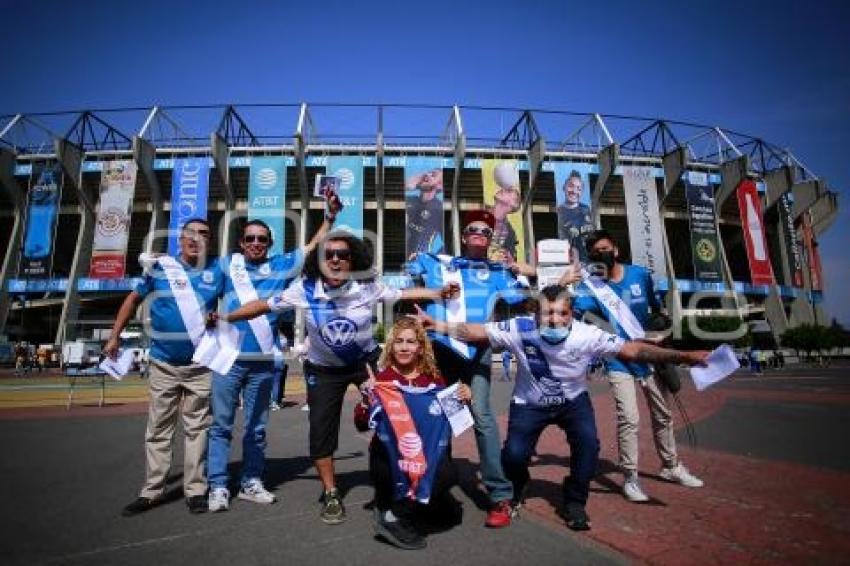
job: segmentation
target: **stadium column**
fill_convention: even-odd
[[[832,224],[837,217],[838,213],[837,193],[833,191],[827,190],[812,206],[809,210],[812,223],[812,229],[815,237],[819,238],[822,233]],[[826,314],[822,309],[821,304],[816,304],[815,307],[816,320],[824,324],[827,320]]]
[[[376,182],[375,192],[376,196],[377,237],[376,246],[376,269],[379,274],[383,274],[384,270],[384,220],[385,204],[383,158],[384,154],[383,121],[383,106],[379,105],[377,109],[376,152],[376,160],[375,164]],[[377,306],[377,320],[383,323],[384,328],[388,328],[391,323],[391,309],[385,309],[383,303],[379,302]]]
[[[529,176],[529,186],[523,197],[522,208],[522,216],[525,224],[526,254],[525,261],[536,266],[535,241],[533,218],[533,200],[536,189],[536,182],[542,167],[546,151],[545,146],[545,139],[540,135],[531,145],[528,150]]]
[[[659,197],[659,210],[662,239],[669,281],[666,302],[668,314],[674,322],[674,328],[678,328],[682,317],[682,308],[681,295],[676,280],[676,274],[666,227],[667,198],[676,187],[682,190],[681,177],[688,164],[687,149],[681,146],[663,156],[662,160],[664,173],[663,182]]]
[[[779,236],[778,241],[783,282],[791,282],[791,273],[786,240],[782,235],[784,234],[783,219],[784,215],[776,213],[775,208],[780,199],[791,187],[793,176],[791,168],[786,165],[766,172],[764,178],[766,189],[764,219],[765,224],[769,217],[776,216],[776,226]],[[774,281],[765,302],[766,315],[777,343],[779,338],[788,326],[788,320],[779,290],[779,285],[774,273]]]
[[[792,217],[795,226],[799,225],[803,214],[813,206],[825,191],[823,182],[817,179],[812,179],[793,184],[790,189],[793,196]],[[805,323],[810,324],[815,323],[817,319],[815,306],[810,299],[812,292],[811,274],[808,255],[803,253],[803,293],[794,300],[791,307],[793,326]],[[804,242],[802,231],[798,230],[798,241]]]
[[[310,195],[308,188],[306,169],[306,141],[305,136],[309,121],[308,104],[302,103],[299,114],[298,122],[293,139],[295,160],[300,198],[300,219],[298,231],[296,235],[296,245],[303,249],[307,242],[306,238],[308,227],[309,206]],[[305,337],[305,318],[303,309],[297,309],[294,331],[294,344],[303,344]]]
[[[218,254],[223,255],[233,249],[236,243],[234,239],[235,233],[232,226],[236,216],[234,192],[230,180],[229,161],[230,149],[226,139],[216,132],[211,134],[211,151],[216,170],[223,185],[225,200],[225,209],[222,219],[223,226],[219,227],[220,240]]]
[[[599,150],[597,157],[599,172],[597,179],[592,191],[591,200],[591,209],[593,217],[593,224],[596,229],[601,227],[601,219],[600,206],[602,194],[606,187],[609,179],[618,165],[619,159],[619,144],[613,142]]]
[[[25,199],[14,178],[15,154],[10,150],[0,146],[0,190],[6,193],[12,203],[12,212],[14,216],[13,224],[0,271],[0,321],[0,336],[5,335],[6,326],[11,305],[11,295],[7,292],[9,279],[13,277],[18,271],[19,254],[23,236]]]
[[[454,151],[455,171],[453,180],[451,200],[452,209],[451,210],[452,239],[453,247],[452,251],[453,255],[458,256],[461,254],[460,218],[459,205],[459,188],[460,178],[463,168],[465,155],[466,139],[462,123],[462,119],[459,106],[455,105],[452,111],[452,117],[455,127],[455,144]]]
[[[76,190],[81,218],[77,241],[69,275],[55,340],[54,344],[62,344],[67,340],[77,339],[76,332],[80,306],[80,298],[77,282],[88,270],[92,253],[95,220],[96,189],[86,190],[82,182],[82,164],[84,157],[84,150],[66,139],[56,139],[55,144],[56,156],[65,174]]]
[[[735,194],[738,184],[747,177],[749,162],[747,156],[739,155],[720,164],[721,185],[715,194],[715,209],[719,220],[722,213],[723,205],[727,199]],[[730,294],[733,303],[733,307],[737,312],[742,314],[746,305],[746,299],[742,302],[735,290],[734,281],[725,249],[722,233],[718,228],[718,235],[724,279]]]
[[[158,251],[154,249],[154,244],[157,240],[156,234],[163,228],[167,229],[168,220],[164,212],[162,190],[154,171],[153,167],[156,151],[155,146],[145,139],[139,136],[133,136],[133,157],[147,184],[150,188],[150,201],[147,205],[151,207],[151,218],[148,233],[142,250],[147,253]]]

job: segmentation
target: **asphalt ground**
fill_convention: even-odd
[[[100,409],[87,400],[65,411],[61,379],[41,392],[56,408],[32,407],[38,395],[16,408],[0,408],[0,441],[6,450],[0,464],[3,511],[0,515],[0,556],[3,564],[77,563],[94,564],[228,564],[304,563],[331,564],[428,564],[449,560],[459,564],[602,564],[630,562],[661,564],[773,564],[850,563],[850,445],[847,441],[850,385],[846,364],[829,368],[789,368],[754,377],[743,371],[709,391],[695,392],[688,383],[681,394],[699,442],[689,447],[680,414],[676,413],[680,455],[691,470],[707,482],[703,489],[686,489],[661,480],[642,401],[641,462],[642,485],[652,498],[647,505],[628,504],[619,493],[613,410],[606,383],[596,380],[591,385],[603,449],[588,508],[594,528],[584,535],[570,532],[556,514],[558,495],[570,454],[560,432],[552,429],[542,436],[533,465],[528,498],[519,519],[509,528],[495,531],[484,528],[484,497],[475,475],[477,457],[471,432],[455,440],[454,449],[462,483],[452,491],[465,509],[462,525],[429,535],[426,550],[402,551],[373,540],[367,455],[368,434],[357,434],[351,423],[352,394],[344,411],[336,465],[350,519],[343,525],[330,527],[318,521],[319,482],[306,453],[307,414],[299,410],[303,387],[296,377],[286,385],[291,406],[270,415],[266,484],[279,498],[277,505],[265,506],[234,500],[228,513],[194,516],[188,513],[180,495],[182,443],[176,442],[169,503],[134,518],[120,518],[120,509],[135,497],[143,476],[144,403],[119,401],[130,386],[139,389],[127,398],[144,399],[143,383],[126,380],[107,389],[107,406]],[[498,365],[493,380],[493,403],[504,420],[511,384],[500,381]],[[0,407],[14,405],[8,399],[28,383],[3,378],[0,382]],[[234,442],[231,467],[236,474],[242,451]]]

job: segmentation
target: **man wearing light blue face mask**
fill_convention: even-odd
[[[564,480],[562,514],[569,528],[576,530],[588,530],[590,525],[585,509],[590,482],[596,471],[599,447],[593,408],[586,387],[586,371],[594,357],[615,357],[624,361],[684,363],[690,365],[704,364],[708,351],[685,352],[662,348],[643,342],[628,341],[583,322],[572,320],[571,297],[563,286],[549,286],[541,291],[537,301],[535,318],[520,317],[498,323],[453,325],[436,321],[420,310],[416,316],[426,329],[450,335],[464,342],[488,342],[495,349],[509,349],[517,359],[517,375],[509,415],[507,436],[502,453],[502,466],[514,489],[513,511],[518,509],[524,488],[529,479],[528,463],[541,433],[548,425],[556,425],[565,432],[570,448],[570,475]]]

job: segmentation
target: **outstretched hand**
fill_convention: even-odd
[[[412,318],[416,319],[423,328],[427,330],[435,327],[433,318],[426,313],[421,308],[418,304],[414,304],[414,308],[416,309],[416,314],[408,315]]]
[[[444,300],[448,300],[457,298],[460,294],[460,285],[455,282],[451,282],[444,285],[441,290],[441,296]]]
[[[685,356],[685,363],[691,366],[703,367],[707,366],[707,359],[711,352],[699,350],[700,351],[694,351],[682,352]]]

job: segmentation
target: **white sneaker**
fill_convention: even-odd
[[[645,502],[649,500],[649,497],[644,493],[639,484],[638,479],[638,474],[635,472],[625,474],[625,480],[623,486],[623,494],[629,501],[638,503],[639,502]]]
[[[212,488],[208,496],[208,510],[211,512],[227,511],[229,508],[229,500],[230,494],[228,489],[223,487],[218,487],[216,488]]]
[[[256,478],[254,478],[243,484],[237,498],[263,504],[273,504],[276,500],[275,495],[265,489],[261,480]]]
[[[704,482],[689,472],[685,466],[680,463],[675,468],[663,468],[660,473],[660,477],[668,481],[678,483],[683,486],[695,488],[704,486]]]
[[[301,408],[300,410],[306,412],[307,412],[311,409],[309,409],[309,405],[305,403]]]

